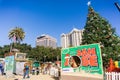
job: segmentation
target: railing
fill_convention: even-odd
[[[120,73],[116,72],[105,72],[105,80],[120,80]]]

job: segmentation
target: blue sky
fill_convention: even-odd
[[[88,7],[87,4],[88,0],[0,0],[0,41],[0,46],[6,45],[11,43],[11,42],[8,38],[8,34],[10,30],[17,26],[23,28],[26,34],[26,36],[23,42],[24,43],[31,44],[34,48],[35,44],[36,37],[41,35],[42,34],[47,34],[57,39],[58,45],[59,47],[60,45],[60,36],[62,33],[66,33],[70,32],[73,28],[83,29],[85,25],[87,15],[88,11]],[[119,2],[120,5],[120,0],[91,0],[91,4],[95,11],[99,13],[102,17],[106,18],[112,26],[112,27],[116,28],[116,32],[119,36],[120,34],[120,12],[119,12],[114,4],[114,2]]]

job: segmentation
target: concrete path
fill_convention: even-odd
[[[0,80],[59,80],[57,79],[56,79],[49,75],[42,75],[44,74],[36,75],[31,75],[30,73],[30,78],[26,79],[23,79],[23,76],[18,75],[16,76],[17,75],[10,77],[8,77],[0,75]]]

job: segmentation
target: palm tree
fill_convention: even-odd
[[[14,41],[16,43],[20,43],[22,40],[23,42],[23,40],[25,37],[25,33],[23,29],[18,27],[16,27],[10,31],[8,36],[9,38],[10,39]]]

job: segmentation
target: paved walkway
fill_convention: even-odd
[[[10,77],[8,77],[0,75],[0,80],[59,80],[57,79],[56,79],[49,75],[42,75],[44,74],[36,75],[31,75],[30,73],[30,78],[26,79],[23,79],[23,76],[18,76],[20,75],[15,76],[17,75]]]

